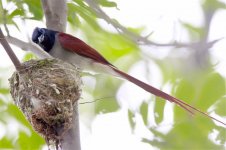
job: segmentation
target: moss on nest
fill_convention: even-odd
[[[72,122],[73,114],[75,107],[76,103],[80,97],[81,85],[81,81],[79,73],[77,69],[73,66],[67,63],[61,61],[57,59],[45,59],[41,60],[33,60],[26,62],[22,64],[23,68],[15,72],[9,80],[10,81],[11,93],[15,103],[22,111],[25,115],[28,120],[32,125],[34,129],[44,137],[48,143],[51,141],[55,142],[57,147],[57,145],[63,136],[72,126]]]

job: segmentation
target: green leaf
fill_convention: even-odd
[[[31,129],[32,129],[31,125],[30,124],[25,117],[21,110],[15,105],[11,103],[7,105],[7,113],[17,119],[23,124]]]
[[[41,20],[43,17],[43,13],[41,5],[41,1],[37,0],[33,1],[35,0],[24,0],[27,5],[28,5],[30,13],[34,14],[32,15],[34,16],[30,19]]]
[[[195,27],[194,25],[187,23],[183,23],[182,21],[182,25],[186,28],[189,33],[190,31],[190,34],[188,35],[190,35],[192,39],[196,40],[200,40],[199,39],[204,37],[205,35],[205,31],[203,30],[206,30],[202,27]]]
[[[75,3],[82,7],[86,7],[87,6],[84,2],[83,0],[73,0]]]
[[[217,149],[223,149],[223,145],[217,145],[212,142],[208,139],[208,135],[210,132],[213,126],[213,124],[210,125],[203,117],[198,117],[198,119],[191,118],[189,122],[182,122],[175,124],[175,125],[171,132],[167,134],[164,138],[164,143],[158,146],[160,146],[159,149],[170,149],[168,148],[175,149],[188,149],[186,150],[193,149],[199,150],[206,149],[210,150]]]
[[[0,107],[3,106],[5,106],[5,102],[0,98]],[[1,114],[0,116],[1,119]],[[0,112],[1,113],[1,110]]]
[[[12,141],[11,140],[6,138],[7,137],[2,137],[4,138],[0,139],[0,148],[1,150],[6,149],[13,149]]]
[[[221,143],[224,143],[226,138],[222,127],[216,127],[212,121],[208,118],[201,115],[191,116],[182,109],[178,107],[175,107],[175,124],[171,131],[164,136],[160,136],[163,142],[158,142],[154,141],[150,142],[153,146],[153,143],[157,145],[161,149],[170,149],[168,148],[177,149],[223,149],[223,145],[217,145],[209,141],[208,137],[210,132],[213,128],[217,128],[220,132],[218,136]],[[219,101],[219,97],[220,98],[225,95],[225,82],[223,77],[217,73],[209,73],[205,72],[204,74],[198,75],[193,80],[187,79],[183,79],[179,81],[175,84],[174,91],[177,98],[181,99],[191,105],[202,110],[206,110],[208,108],[218,100],[219,103],[216,104],[216,110],[217,110],[225,115],[225,106],[223,106],[218,110],[218,105],[225,105],[225,102]],[[200,98],[206,98],[204,100]],[[198,130],[200,132],[194,132]]]
[[[81,22],[75,10],[74,11],[74,6],[73,5],[75,4],[69,3],[67,4],[68,10],[68,12],[67,19],[70,24],[72,24],[72,27],[77,26],[78,26],[82,23]]]
[[[43,146],[45,143],[44,139],[42,138],[38,135],[36,133],[32,133],[32,135],[30,136],[23,132],[20,132],[19,137],[17,141],[17,145],[19,146],[21,150],[23,149],[23,150],[27,149],[25,150],[40,150]],[[30,144],[31,143],[33,144]]]
[[[225,110],[226,106],[226,97],[223,97],[219,99],[215,105],[216,108],[214,110],[216,113],[222,116],[226,116],[226,108]]]
[[[32,132],[31,135],[28,135],[22,131],[19,132],[19,137],[18,137],[16,146],[20,147],[20,149],[24,149],[37,150],[35,149],[39,150],[45,143],[44,139],[34,131],[31,125],[25,117],[23,113],[21,112],[17,106],[13,104],[9,104],[7,109],[7,113],[11,116],[12,116],[18,120],[18,121],[24,125]],[[30,144],[31,143],[33,144]]]
[[[25,7],[24,9],[24,4],[28,6],[29,14],[30,12],[33,16],[29,19],[41,20],[43,16],[43,10],[42,12],[41,2],[38,0],[13,0],[13,1],[16,5],[18,10],[20,10],[26,12]],[[26,18],[28,17],[24,15],[25,19]]]
[[[9,16],[8,14],[8,18],[11,19],[12,19],[16,16],[18,16],[22,17],[26,14],[25,13],[23,9],[15,9]]]
[[[190,80],[183,79],[176,83],[173,84],[177,86],[174,87],[175,97],[176,97],[183,101],[192,106],[196,106],[193,102],[195,98],[196,92],[196,88]],[[188,112],[179,106],[176,105],[174,111],[175,111],[176,121],[188,121],[189,117],[189,112]]]
[[[193,100],[195,96],[195,90],[196,90],[194,85],[188,80],[184,79],[182,79],[177,85],[175,89],[175,96],[180,99],[183,99],[181,100],[188,102],[186,103],[191,103],[192,99]]]
[[[96,82],[95,90],[93,92],[94,97],[102,98],[104,99],[96,102],[95,103],[95,111],[96,113],[103,112],[111,112],[116,111],[119,107],[119,106],[114,96],[117,90],[118,85],[118,81],[114,81],[116,80],[109,77],[110,76],[97,75],[96,77],[98,82]],[[108,90],[109,89],[111,90]]]
[[[3,94],[9,94],[9,89],[7,88],[0,88],[0,93]]]
[[[217,141],[222,145],[224,145],[226,140],[226,131],[224,127],[217,127],[217,130],[219,133],[216,138]],[[216,129],[216,128],[215,127],[215,129]]]
[[[92,28],[91,28],[89,24],[85,24],[87,25],[82,26],[82,29],[85,34],[87,41],[90,45],[95,45],[95,47],[94,48],[98,50],[101,54],[111,62],[118,60],[120,60],[121,57],[123,57],[123,62],[118,65],[125,65],[129,68],[130,64],[136,62],[140,57],[138,50],[139,49],[137,45],[133,42],[127,39],[121,35],[117,33],[113,33],[102,30],[97,31]],[[128,59],[133,61],[132,62],[126,61],[128,57],[131,57]],[[124,59],[124,56],[125,57],[127,58]]]
[[[27,52],[23,58],[23,62],[33,59],[34,59],[38,58],[32,53],[28,52],[28,54]]]
[[[2,23],[3,15],[2,16],[4,9],[2,3],[2,1],[0,1],[0,15],[1,13],[0,18],[0,23]]]
[[[80,19],[79,18],[77,14],[76,16],[76,13],[70,10],[68,10],[68,14],[67,19],[70,24],[72,24],[72,27],[77,26],[78,27],[81,23]]]
[[[225,3],[220,1],[221,0],[205,0],[202,6],[203,6],[203,8],[205,11],[210,13],[217,10],[221,9],[225,9],[226,8],[226,4]]]
[[[3,24],[12,24],[12,19],[10,18],[8,18],[8,10],[4,9],[2,9],[1,12],[0,19],[0,23]]]
[[[159,123],[163,120],[163,114],[166,101],[167,100],[157,97],[153,97],[155,101],[155,105],[154,110],[155,114],[158,114],[156,115],[155,116],[155,120],[158,124]]]
[[[134,117],[135,117],[133,111],[132,113],[129,109],[128,111],[128,117],[131,128],[133,130],[135,126]]]
[[[210,73],[209,75],[204,78],[204,82],[200,88],[200,91],[196,105],[197,106],[205,109],[205,110],[207,109],[219,99],[223,96],[224,96],[226,92],[225,81],[223,77],[218,73]]]
[[[85,6],[83,7],[81,7],[73,3],[68,3],[68,8],[71,15],[71,12],[74,12],[82,18],[91,26],[95,29],[96,29],[96,30],[100,28],[96,20],[96,17],[95,12],[93,12],[90,8]],[[72,22],[72,18],[70,18],[71,20]],[[73,17],[73,16],[74,15],[70,16]]]
[[[117,9],[117,3],[115,2],[104,0],[98,0],[97,2],[101,5],[105,7],[116,7]]]
[[[145,125],[148,125],[148,103],[144,102],[143,102],[140,108],[140,112],[141,114]]]
[[[95,112],[98,113],[103,112],[101,113],[115,112],[119,107],[117,102],[114,97],[102,97],[104,98],[99,98],[103,100],[101,100],[97,102],[95,102]],[[97,98],[96,100],[98,100]]]

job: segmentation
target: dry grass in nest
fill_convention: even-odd
[[[15,72],[9,80],[10,81],[11,93],[15,103],[22,111],[35,130],[39,133],[46,139],[47,143],[54,142],[57,147],[59,142],[64,135],[72,126],[73,113],[75,108],[76,103],[80,97],[81,85],[81,81],[79,73],[77,69],[73,66],[69,64],[56,59],[45,59],[43,60],[33,60],[23,63],[22,66],[24,66],[20,70]]]

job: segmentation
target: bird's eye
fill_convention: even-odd
[[[41,34],[38,38],[38,42],[41,43],[43,42],[45,37],[44,38],[44,34]]]

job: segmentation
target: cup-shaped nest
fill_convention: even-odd
[[[11,94],[13,98],[15,103],[22,111],[35,130],[43,136],[47,141],[56,141],[54,142],[60,141],[64,134],[72,127],[73,113],[81,92],[81,80],[78,69],[70,64],[64,62],[57,59],[46,59],[42,60],[33,60],[23,63],[20,70],[15,72],[9,80],[10,82]]]

